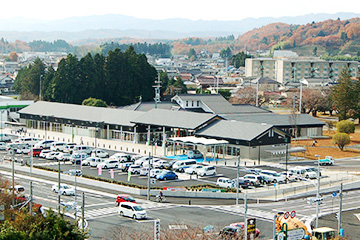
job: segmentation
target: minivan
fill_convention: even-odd
[[[50,148],[52,142],[53,144],[54,140],[43,140],[39,142],[34,145],[34,147],[39,148],[47,149]]]
[[[30,146],[34,146],[38,141],[39,143],[39,139],[33,138],[29,138],[30,137],[26,138],[19,138],[14,140],[13,142],[15,143],[19,143],[26,144]]]
[[[172,168],[173,170],[181,172],[185,172],[185,169],[192,165],[193,165],[197,164],[196,160],[180,160],[182,161],[177,161],[173,164]]]
[[[88,146],[80,145],[76,145],[75,147],[74,145],[73,152],[82,152],[88,154],[86,155],[90,155],[92,151],[92,149]]]
[[[139,219],[145,219],[147,218],[147,214],[145,210],[139,205],[135,203],[129,202],[121,202],[119,206],[119,210],[118,211],[121,216],[124,216],[131,217],[136,220]]]
[[[188,153],[188,158],[191,159],[203,158],[203,154],[198,150],[189,150]]]
[[[119,164],[119,161],[117,160],[105,160],[105,161],[98,164],[97,167],[97,168],[101,168],[100,167],[104,169],[113,168],[118,168]]]
[[[51,142],[50,150],[53,151],[64,151],[65,147],[66,149],[67,144],[63,142],[53,142],[52,144]]]
[[[217,180],[216,186],[217,184],[220,187],[226,188],[230,188],[234,187],[234,181],[229,178],[223,177],[219,177]]]

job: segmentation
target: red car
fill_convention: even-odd
[[[243,232],[244,230],[244,222],[238,222],[234,223],[231,223],[230,226],[237,227],[241,229]],[[260,230],[257,228],[255,228],[255,237],[258,237],[260,234]]]
[[[118,206],[119,206],[121,202],[129,202],[136,203],[136,200],[132,197],[129,195],[118,195],[116,199],[116,202]]]
[[[33,157],[39,157],[40,154],[43,149],[41,148],[33,148]],[[30,156],[30,152],[32,151],[29,151],[28,155]]]

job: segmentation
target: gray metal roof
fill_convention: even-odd
[[[59,103],[53,102],[39,101],[19,111],[19,113],[23,114],[27,114],[45,116],[67,119],[72,119],[81,121],[98,122],[103,122],[107,124],[112,124],[124,126],[133,126],[136,124],[129,122],[145,113],[128,110],[98,107],[93,107],[80,105]]]
[[[294,114],[296,115],[288,114],[282,114],[269,113],[265,114],[219,114],[224,118],[229,120],[233,120],[246,122],[261,123],[265,123],[276,126],[280,127],[287,126],[291,127],[295,125],[299,126],[312,125],[325,125],[325,123],[307,114]]]
[[[195,135],[212,137],[216,137],[226,139],[234,139],[239,140],[250,141],[273,127],[272,125],[255,123],[243,122],[232,121],[224,120],[219,120],[208,126],[196,132]]]
[[[177,128],[189,129],[193,130],[206,123],[214,118],[219,116],[214,114],[204,113],[198,113],[183,111],[177,111],[158,109],[153,109],[140,116],[131,122],[140,124],[149,125],[163,126]]]
[[[137,111],[146,112],[152,109],[155,109],[155,102],[153,101],[149,102],[142,102],[127,106],[121,109],[125,109]],[[160,109],[170,110],[174,108],[172,107],[178,107],[178,105],[173,103],[174,102],[167,101],[164,101],[157,103],[157,108]]]

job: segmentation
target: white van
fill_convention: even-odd
[[[217,180],[216,186],[217,184],[219,187],[228,188],[233,188],[235,185],[234,181],[229,178],[223,177],[219,177]]]
[[[26,144],[30,146],[34,146],[35,144],[39,142],[39,139],[28,137],[26,138],[19,138],[14,140],[13,142],[15,143]]]
[[[147,218],[147,214],[145,210],[139,205],[135,203],[129,202],[121,202],[119,206],[119,210],[118,211],[121,216],[124,216],[131,217],[134,219],[145,219]]]
[[[313,179],[317,178],[317,173],[306,169],[306,167],[303,167],[299,166],[294,168],[289,169],[290,172],[297,176],[309,179]]]
[[[82,152],[88,154],[86,155],[90,155],[92,151],[92,150],[89,146],[79,145],[75,145],[73,149],[73,152]]]
[[[53,151],[62,151],[66,148],[67,144],[63,142],[53,142],[52,144],[51,142],[50,150]]]
[[[183,172],[185,172],[185,169],[191,166],[192,165],[193,165],[197,164],[196,160],[179,160],[181,161],[177,161],[172,165],[172,169],[176,171]]]

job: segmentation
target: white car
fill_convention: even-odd
[[[142,166],[144,162],[149,161],[149,157],[145,156],[146,157],[142,157],[136,160],[135,160],[134,164],[137,165],[138,165]]]
[[[26,138],[19,138],[14,140],[13,143],[17,143],[26,144],[30,146],[34,146],[35,144],[39,142],[39,139],[28,137],[24,137]]]
[[[48,149],[52,146],[50,145],[55,141],[53,140],[44,140],[37,142],[34,146],[35,148],[39,148]]]
[[[98,158],[93,158],[90,163],[90,167],[97,167],[98,165],[99,164],[105,161],[104,159]]]
[[[67,144],[63,142],[53,142],[52,144],[51,142],[50,150],[53,151],[62,151],[66,148]]]
[[[92,150],[91,155],[93,157],[108,158],[109,158],[109,153],[108,153],[101,149],[94,149],[96,150]]]
[[[217,184],[219,187],[228,188],[233,188],[234,186],[235,185],[233,180],[229,178],[223,177],[219,177],[217,180],[216,186]]]
[[[152,164],[152,165],[161,160],[157,158],[152,159],[154,160],[150,160],[150,164]],[[149,163],[149,161],[144,161],[146,162],[143,162],[142,166],[144,167],[148,167]]]
[[[129,155],[125,153],[116,153],[112,155],[111,155],[109,159],[116,160],[117,160],[121,163],[124,162],[128,162],[130,159],[130,155]]]
[[[154,162],[153,165],[154,168],[167,169],[171,166],[170,165],[166,160],[161,160]]]
[[[90,166],[91,162],[93,161],[100,160],[99,163],[100,161],[101,163],[101,158],[97,157],[89,157],[87,158],[81,162],[82,166]]]
[[[60,189],[59,191],[58,184],[54,184],[52,187],[52,191],[58,193],[60,193],[62,195],[75,195],[75,189],[72,187],[66,184],[62,184],[60,185]]]
[[[76,143],[67,143],[67,144],[64,149],[63,152],[72,153],[73,150],[76,145]]]
[[[118,168],[120,163],[119,162],[118,160],[105,160],[105,161],[98,164],[97,167],[98,168],[102,167],[100,168],[104,169],[113,168]]]
[[[213,166],[206,166],[202,168],[197,171],[197,174],[200,176],[207,176],[216,175],[216,168]]]
[[[147,214],[145,210],[139,205],[137,203],[127,202],[121,202],[119,206],[119,213],[121,216],[125,216],[130,217],[136,220],[137,219],[145,219],[147,218]]]
[[[150,172],[150,177],[152,178],[156,178],[156,175],[160,174],[160,172],[161,174],[163,170],[159,169],[151,169]]]
[[[242,178],[249,180],[250,184],[254,186],[258,186],[261,185],[261,181],[262,177],[258,175],[252,174],[247,174]]]
[[[60,152],[59,153],[59,154],[55,156],[57,160],[62,161],[70,161],[71,155],[70,153]]]
[[[269,170],[262,170],[260,174],[260,175],[264,175],[274,183],[285,183],[285,178],[275,171]]]
[[[52,160],[57,160],[57,157],[55,156],[59,155],[60,152],[50,151],[52,152],[50,152],[46,154],[45,159]]]
[[[199,170],[200,170],[205,167],[202,165],[195,164],[197,165],[192,165],[189,167],[185,169],[185,173],[190,174],[197,174]]]
[[[139,165],[131,165],[130,167],[129,165],[128,172],[131,172],[133,174],[140,174],[141,166]]]
[[[48,150],[42,150],[40,154],[39,155],[40,158],[44,158],[47,156],[45,155],[49,153],[52,151]]]
[[[149,171],[149,168],[145,167],[142,167],[140,170],[140,176],[147,176]]]
[[[1,150],[5,151],[6,149],[6,143],[2,142],[0,142],[0,150]]]

